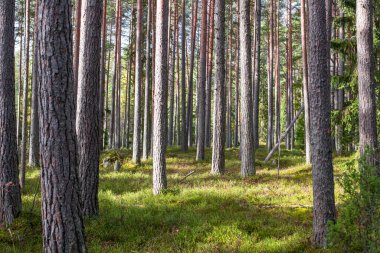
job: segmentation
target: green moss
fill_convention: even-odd
[[[113,166],[101,169],[99,194],[100,204],[100,216],[94,219],[86,220],[86,233],[89,252],[321,252],[312,248],[309,242],[312,226],[312,194],[311,167],[304,164],[303,153],[298,150],[291,152],[281,151],[280,176],[277,176],[277,163],[263,161],[267,152],[263,149],[258,149],[256,162],[257,176],[243,180],[239,175],[240,165],[238,149],[227,149],[226,174],[222,176],[212,176],[209,172],[211,168],[210,164],[211,150],[206,151],[206,162],[195,162],[195,149],[190,149],[189,153],[183,153],[177,148],[169,148],[167,156],[168,182],[170,188],[161,196],[152,196],[151,159],[140,166],[135,166],[130,160],[131,152],[126,150],[116,151],[108,151],[102,154],[102,161],[106,159],[113,162],[117,159],[122,162],[121,172],[113,172]],[[34,169],[28,171],[25,192],[23,199],[23,214],[12,226],[9,230],[0,230],[0,244],[1,252],[41,252],[42,247],[40,206],[39,171]],[[335,159],[336,176],[339,177],[345,168],[343,164],[354,157],[340,157]],[[194,169],[195,173],[183,180],[184,176]],[[337,193],[341,192],[341,188],[336,186]]]

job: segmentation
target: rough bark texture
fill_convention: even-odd
[[[310,98],[310,119],[313,123],[311,126],[311,141],[313,188],[313,232],[312,241],[318,247],[327,247],[326,239],[328,222],[335,220],[334,180],[333,173],[332,157],[331,134],[331,117],[330,112],[331,108],[328,60],[329,50],[327,39],[326,26],[326,9],[324,4],[321,4],[319,0],[309,0],[310,41],[309,50],[310,54],[309,61],[309,93],[313,94]]]
[[[225,157],[224,150],[225,140],[226,116],[225,109],[226,105],[225,90],[225,0],[215,0],[215,32],[216,30],[215,39],[215,71],[214,104],[214,116],[213,139],[212,167],[211,172],[213,174],[220,174],[224,173],[225,165]]]
[[[364,154],[366,148],[376,149],[378,145],[377,137],[376,114],[375,84],[374,79],[373,39],[373,0],[357,0],[356,5],[356,16],[357,38],[358,70],[359,103],[359,124],[360,150],[362,156]]]
[[[37,69],[38,67],[38,52],[37,43],[36,38],[37,40],[38,24],[38,0],[36,0],[35,6],[34,29],[34,37],[33,60],[33,64],[32,89],[31,112],[31,120],[30,118],[31,124],[30,129],[29,162],[29,166],[35,167],[39,165],[39,140],[38,107],[38,94],[39,78]]]
[[[254,147],[257,148],[259,147],[259,112],[260,86],[261,78],[260,80],[261,48],[261,0],[255,0],[255,16],[254,25],[255,29],[254,34],[255,37],[254,42],[255,47],[254,48],[254,70],[253,76],[254,83],[253,81],[254,86],[253,95],[253,121]]]
[[[98,90],[100,66],[101,36],[102,0],[83,0],[82,7],[81,39],[79,57],[78,86],[76,119],[76,131],[78,144],[79,162],[79,180],[81,188],[81,193],[84,216],[92,216],[97,215],[99,211],[98,200],[99,169],[100,148],[99,139],[99,133],[100,129],[99,122],[99,94]]]
[[[202,0],[202,18],[200,48],[200,77],[197,90],[197,153],[196,157],[197,161],[204,160],[205,156],[205,109],[206,111],[205,104],[205,96],[206,74],[206,63],[207,33],[207,0]]]
[[[151,122],[150,121],[150,95],[151,93],[150,88],[151,84],[150,71],[150,65],[151,61],[150,56],[150,48],[151,34],[150,36],[151,24],[150,20],[151,18],[151,0],[148,0],[147,34],[146,47],[146,64],[145,87],[145,94],[144,101],[145,99],[144,108],[144,121],[143,144],[143,151],[142,158],[143,160],[147,160],[149,155],[150,137],[151,132],[150,127]]]
[[[44,252],[86,252],[84,230],[80,200],[77,167],[77,155],[75,131],[75,113],[73,71],[72,36],[70,1],[54,0],[40,0],[39,11],[39,17],[45,17],[39,21],[38,41],[40,53],[38,59],[39,65],[38,70],[41,74],[39,105],[41,109],[39,114],[40,132],[41,164],[42,218]]]
[[[15,71],[14,66],[14,51],[15,41],[14,36],[15,4],[15,0],[4,0],[0,2],[0,109],[0,197],[0,224],[11,224],[14,218],[18,216],[21,210],[21,193],[19,184],[18,173],[17,139],[16,132],[16,119],[15,96],[15,80],[14,75]]]
[[[153,194],[159,194],[167,187],[166,166],[166,160],[165,156],[167,140],[167,92],[168,84],[167,53],[168,45],[167,41],[168,35],[168,1],[164,0],[157,0],[156,17],[156,34],[155,71],[156,77],[155,75],[154,112],[153,137]]]
[[[250,176],[255,174],[254,159],[253,134],[253,124],[252,120],[253,112],[252,104],[251,67],[251,49],[250,26],[250,8],[248,0],[240,0],[239,20],[240,54],[240,67],[241,83],[240,87],[241,93],[241,161],[241,174],[243,177]]]

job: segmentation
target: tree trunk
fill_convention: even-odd
[[[260,80],[261,48],[261,0],[255,0],[255,13],[254,28],[255,26],[254,34],[255,38],[254,43],[255,47],[254,48],[254,77],[253,106],[254,111],[253,115],[253,120],[254,142],[254,147],[258,149],[260,140],[259,135],[259,112],[260,86],[261,78]]]
[[[202,17],[200,49],[200,74],[197,92],[197,118],[198,122],[197,127],[197,151],[196,160],[200,161],[205,159],[205,110],[206,112],[205,103],[205,95],[206,73],[206,64],[207,30],[207,0],[202,0]]]
[[[79,59],[80,42],[81,28],[81,18],[82,14],[81,12],[82,4],[82,0],[75,0],[75,24],[74,45],[74,58],[73,62],[74,80],[74,89],[75,99],[74,103],[76,103],[76,99],[78,86],[78,79]]]
[[[119,149],[121,146],[121,121],[120,117],[121,115],[120,111],[121,89],[121,56],[122,52],[121,48],[122,30],[122,3],[120,2],[117,9],[118,13],[118,16],[119,30],[116,42],[117,44],[117,52],[116,57],[117,55],[116,63],[117,61],[115,72],[116,83],[115,98],[115,127],[114,144],[114,148]]]
[[[24,85],[23,92],[23,120],[22,127],[21,156],[21,172],[20,185],[23,190],[25,184],[26,162],[27,135],[28,107],[28,101],[29,79],[29,46],[30,18],[30,0],[26,0],[25,5],[25,31],[24,35],[25,35],[24,39],[25,43],[24,57],[23,84]]]
[[[309,91],[312,95],[310,98],[310,121],[314,123],[311,126],[311,141],[313,188],[313,232],[312,241],[316,247],[327,247],[327,243],[326,238],[327,234],[328,222],[335,220],[334,180],[333,174],[331,136],[331,117],[330,112],[331,108],[330,93],[329,70],[328,65],[329,45],[327,36],[326,13],[326,6],[317,0],[309,0],[309,19],[310,23],[309,34],[310,34],[309,47],[310,56],[309,59]]]
[[[239,100],[239,74],[239,41],[237,38],[236,42],[235,49],[235,102],[235,120],[234,143],[234,147],[238,147],[239,143],[239,137],[240,123],[240,119]],[[237,31],[237,37],[239,33]]]
[[[252,118],[253,114],[252,101],[252,87],[251,83],[252,79],[251,68],[251,49],[250,26],[250,13],[249,0],[239,0],[240,4],[239,19],[240,54],[241,92],[241,175],[244,177],[255,175],[254,158],[253,135],[253,125]]]
[[[269,21],[269,27],[268,60],[268,106],[267,139],[267,146],[268,150],[271,150],[273,146],[274,141],[273,134],[273,62],[274,40],[274,0],[270,0]]]
[[[198,12],[198,0],[193,0],[192,17],[191,38],[190,66],[189,75],[188,91],[187,110],[187,121],[188,127],[187,125],[188,139],[188,145],[192,147],[193,139],[193,82],[194,66],[195,50],[196,34],[197,30]]]
[[[288,127],[293,120],[294,107],[293,109],[293,51],[292,28],[292,0],[289,0],[288,13],[288,39],[287,43],[288,47],[287,54],[288,54],[287,61],[287,125]],[[287,137],[286,144],[288,150],[292,150],[293,149],[294,139],[294,128],[292,128]]]
[[[377,135],[376,104],[375,91],[374,70],[373,47],[373,0],[357,0],[356,11],[357,42],[358,66],[358,76],[359,98],[359,130],[360,144],[359,142],[361,156],[364,156],[366,148],[376,149],[378,145]],[[375,157],[371,157],[368,159],[370,164],[375,164]]]
[[[228,40],[229,46],[229,52],[227,51],[228,56],[225,58],[229,58],[229,62],[228,81],[228,88],[227,109],[227,128],[226,137],[227,141],[226,142],[227,148],[231,148],[232,146],[232,85],[233,81],[232,76],[232,54],[233,56],[232,48],[233,26],[233,17],[232,6],[232,2],[230,3],[229,16],[229,42]],[[235,60],[235,65],[239,64],[237,58]],[[238,74],[237,72],[234,74]],[[238,15],[238,10],[237,13]]]
[[[156,17],[156,38],[155,73],[156,75],[155,80],[154,109],[153,138],[153,194],[159,194],[167,187],[166,168],[166,160],[165,156],[167,140],[167,95],[168,85],[167,50],[168,45],[167,41],[168,35],[168,1],[164,0],[157,0]]]
[[[343,134],[343,130],[342,126],[340,122],[336,122],[338,123],[335,126],[335,145],[336,151],[338,155],[341,155],[343,150],[342,143]],[[339,113],[341,113],[343,109],[344,99],[344,90],[342,87],[338,87],[337,94],[337,100],[336,109],[337,109]],[[342,78],[343,80],[344,74],[344,56],[340,55],[338,55],[338,76]],[[344,24],[343,17],[344,19],[343,11],[341,8],[340,13],[340,18],[341,20],[339,30],[339,38],[340,40],[344,40]]]
[[[15,83],[15,65],[14,50],[15,44],[14,33],[15,11],[15,0],[5,0],[0,2],[0,92],[0,179],[0,224],[8,225],[12,223],[14,218],[20,214],[21,210],[21,194],[18,176],[17,138],[16,133]]]
[[[145,99],[144,108],[144,122],[143,145],[143,150],[142,159],[147,161],[149,154],[150,136],[151,132],[150,127],[151,122],[150,119],[150,95],[151,93],[150,88],[151,84],[150,75],[150,67],[151,62],[150,53],[150,48],[151,34],[150,36],[151,30],[151,26],[150,28],[151,22],[151,4],[152,6],[151,0],[148,0],[148,4],[147,25],[147,29],[146,52],[146,63],[145,86],[145,94],[144,101]]]
[[[142,40],[142,23],[143,11],[142,0],[137,0],[137,7],[136,40],[136,46],[135,69],[135,83],[134,96],[135,94],[134,103],[134,123],[132,159],[133,163],[139,164],[141,159],[141,94],[142,72],[142,65],[141,56],[142,50],[141,46]]]
[[[84,229],[80,200],[80,193],[78,181],[77,162],[77,150],[75,132],[75,104],[73,72],[72,34],[70,1],[54,0],[40,0],[39,7],[39,17],[45,17],[39,21],[38,39],[39,55],[38,61],[39,65],[38,71],[45,74],[41,75],[39,105],[40,110],[39,119],[40,126],[42,213],[44,252],[86,252]]]
[[[100,152],[99,135],[100,129],[99,120],[99,92],[98,88],[99,80],[101,49],[101,29],[102,7],[102,2],[98,0],[83,0],[82,5],[81,41],[80,45],[79,60],[77,105],[76,116],[76,130],[78,146],[79,160],[79,182],[81,187],[81,191],[83,214],[89,217],[97,215],[99,211],[98,198],[99,172],[99,164]]]
[[[306,157],[305,159],[307,164],[311,164],[310,133],[310,117],[309,102],[309,98],[308,65],[308,16],[306,12],[306,6],[307,0],[301,0],[301,30],[302,50],[302,54],[303,76],[303,101],[305,113],[305,151]]]
[[[225,169],[225,156],[224,152],[225,138],[225,128],[226,124],[225,101],[225,0],[215,0],[215,27],[216,31],[215,42],[215,76],[214,99],[214,111],[213,142],[212,165],[211,174],[223,174]]]
[[[186,11],[185,13],[186,8],[185,4],[186,4],[185,0],[182,0],[182,36],[181,41],[182,39],[181,53],[182,69],[181,73],[182,75],[181,79],[182,83],[181,92],[181,104],[182,112],[181,116],[182,124],[182,136],[181,147],[182,151],[187,151],[188,149],[188,144],[187,140],[188,136],[187,132],[186,111]]]
[[[178,0],[174,0],[175,9],[174,13],[173,22],[173,30],[172,39],[173,45],[171,61],[171,74],[169,90],[169,97],[170,101],[169,106],[170,111],[169,118],[169,127],[168,140],[168,144],[169,146],[173,145],[174,135],[174,107],[175,85],[175,67],[176,57],[177,43],[176,45],[177,39],[177,35],[178,11]],[[171,32],[168,36],[170,37]],[[170,30],[170,26],[169,24],[169,28]]]
[[[33,167],[39,165],[39,139],[38,110],[38,92],[39,80],[37,68],[38,66],[38,58],[37,53],[38,55],[37,40],[36,42],[38,27],[37,25],[38,21],[38,0],[36,0],[35,5],[34,29],[34,38],[33,61],[33,65],[32,88],[31,114],[30,140],[29,151],[29,165]]]
[[[18,92],[17,111],[17,120],[16,118],[17,124],[17,143],[18,147],[20,146],[21,134],[21,111],[22,83],[22,78],[23,64],[22,66],[23,60],[23,29],[24,17],[25,16],[21,15],[22,16],[20,22],[19,20],[20,38],[19,57],[19,75]],[[23,12],[23,4],[21,7],[21,12]]]
[[[107,114],[106,110],[108,109],[104,107],[105,97],[105,81],[106,61],[107,47],[106,42],[107,44],[107,0],[103,0],[103,6],[102,23],[101,34],[102,32],[101,45],[101,50],[100,73],[99,96],[99,141],[100,149],[104,149],[103,139],[104,141],[103,133],[106,130],[103,128],[104,122],[108,121],[107,120],[107,116],[105,117]],[[107,87],[108,89],[108,84]]]
[[[280,58],[279,31],[279,8],[280,6],[275,1],[274,12],[274,16],[275,22],[274,20],[275,25],[274,30],[274,72],[275,94],[275,142],[277,143],[279,140],[281,133],[281,101],[280,68]]]

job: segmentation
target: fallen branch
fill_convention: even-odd
[[[194,170],[190,172],[183,177],[180,181],[181,182],[182,182],[187,178],[196,172],[194,171],[196,170]]]
[[[304,110],[304,106],[303,105],[299,111],[296,116],[286,130],[281,136],[279,142],[274,146],[265,159],[264,162],[268,162],[279,147],[282,141],[283,141],[290,131],[294,126],[298,119],[300,117]]]

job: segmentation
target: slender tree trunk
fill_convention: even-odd
[[[213,58],[214,36],[214,18],[215,4],[215,0],[210,0],[210,8],[209,23],[210,21],[209,27],[208,50],[207,78],[206,83],[206,107],[205,118],[206,116],[205,123],[205,144],[208,148],[210,146],[211,136],[211,106],[212,98],[211,100],[212,90],[212,80],[213,62]]]
[[[273,63],[274,41],[274,0],[270,0],[269,21],[269,29],[268,62],[268,111],[267,138],[267,146],[268,150],[271,150],[273,146],[274,142],[273,133]]]
[[[25,5],[25,35],[24,39],[25,43],[24,58],[23,83],[24,86],[23,91],[23,117],[22,130],[21,153],[21,173],[20,184],[22,189],[24,188],[25,184],[26,163],[26,159],[27,137],[28,106],[28,101],[29,79],[29,48],[30,16],[30,0],[26,0]]]
[[[234,141],[234,147],[238,147],[239,143],[240,118],[239,101],[239,91],[240,93],[239,84],[239,40],[237,39],[236,41],[235,50],[235,102],[235,122]],[[238,38],[238,33],[237,31],[237,38]]]
[[[289,0],[288,13],[288,41],[287,43],[288,47],[287,54],[288,52],[287,63],[287,125],[288,127],[293,120],[294,113],[293,102],[293,49],[292,30],[293,32],[292,23],[292,0]],[[294,139],[294,127],[290,132],[287,137],[287,141],[286,142],[288,151],[293,149]]]
[[[151,61],[150,56],[150,48],[151,34],[150,36],[151,30],[150,26],[151,24],[151,0],[148,0],[147,29],[146,52],[146,64],[145,87],[145,95],[144,100],[145,98],[144,109],[144,122],[143,145],[143,151],[142,158],[143,160],[147,160],[149,155],[150,135],[151,134],[150,127],[151,122],[150,121],[150,92],[151,94],[150,88],[151,84],[149,83],[151,82],[150,77],[150,65]]]
[[[188,136],[187,132],[186,111],[186,11],[185,0],[182,0],[182,36],[181,41],[182,39],[181,53],[182,69],[181,73],[182,75],[181,79],[182,83],[181,92],[181,105],[182,111],[181,115],[182,125],[182,136],[181,147],[182,151],[187,151],[188,149],[188,144],[187,140]]]
[[[22,78],[23,64],[22,66],[23,60],[23,30],[24,16],[22,16],[19,26],[20,26],[20,38],[19,57],[19,75],[18,92],[17,111],[17,138],[17,143],[18,147],[20,146],[21,134],[21,110],[22,90]],[[23,6],[21,6],[21,10],[23,13]]]
[[[215,41],[215,76],[214,99],[214,116],[213,139],[212,167],[211,172],[213,174],[223,174],[225,167],[225,156],[224,152],[225,138],[225,128],[226,124],[225,101],[225,0],[215,0],[215,24],[216,34]]]
[[[192,147],[193,139],[193,84],[194,66],[195,50],[196,34],[197,30],[198,12],[198,0],[193,0],[192,15],[191,39],[190,66],[189,74],[188,89],[187,112],[187,119],[188,145]]]
[[[98,90],[101,54],[101,38],[102,2],[98,0],[83,0],[82,7],[81,39],[79,56],[78,87],[76,121],[76,132],[78,144],[79,162],[79,181],[81,188],[81,194],[83,214],[90,217],[97,215],[99,211],[98,196],[99,174],[99,164],[100,152],[99,135],[100,129],[99,120],[99,90]]]
[[[154,101],[155,99],[153,130],[153,194],[159,194],[167,187],[166,168],[166,160],[165,156],[167,140],[167,95],[168,85],[167,50],[168,42],[167,44],[168,32],[168,1],[164,0],[157,0],[156,17],[156,36],[155,75],[156,73],[155,82],[155,88]]]
[[[378,147],[376,117],[376,103],[375,92],[374,71],[373,46],[373,0],[357,0],[356,11],[357,42],[358,64],[358,76],[359,98],[359,130],[360,144],[359,142],[361,156],[364,156],[366,148],[375,149]],[[368,159],[370,164],[375,164],[375,157],[371,157]]]
[[[310,134],[310,117],[309,102],[309,98],[308,65],[308,16],[306,12],[306,4],[308,0],[301,0],[301,28],[302,50],[302,54],[303,76],[303,101],[305,113],[305,148],[306,160],[305,158],[307,164],[311,163]]]
[[[233,56],[232,49],[233,25],[233,24],[232,2],[230,3],[229,16],[230,21],[229,24],[229,42],[228,40],[229,46],[229,52],[227,51],[228,56],[225,58],[229,58],[229,62],[228,81],[228,88],[227,109],[227,131],[226,135],[227,139],[227,148],[231,148],[232,146],[232,81],[232,54]],[[235,65],[239,64],[237,59],[235,59]]]
[[[169,122],[168,144],[169,146],[173,145],[174,135],[174,110],[175,84],[175,67],[176,57],[177,43],[176,45],[177,39],[176,41],[177,36],[178,12],[178,0],[174,0],[175,9],[174,13],[173,22],[173,30],[172,39],[173,45],[171,63],[171,76],[169,90],[169,97],[170,101],[169,108],[170,109]],[[170,25],[169,28],[170,30]]]
[[[275,1],[274,12],[275,25],[274,30],[274,74],[275,92],[275,142],[277,143],[279,140],[281,133],[281,98],[280,75],[280,59],[279,30],[279,8],[280,6]]]
[[[107,73],[107,77],[105,82],[106,86],[105,92],[105,96],[104,123],[103,141],[103,145],[104,149],[107,145],[109,132],[109,121],[108,117],[109,113],[108,114],[109,108],[109,81],[110,71],[111,53],[112,49],[109,49],[108,52]],[[109,44],[113,43],[112,42],[112,28],[113,23],[111,22],[110,30],[109,35]]]
[[[335,144],[336,151],[338,155],[341,155],[343,150],[342,144],[343,132],[342,126],[340,122],[336,122],[338,123],[335,126]],[[344,99],[344,89],[340,87],[339,87],[337,91],[337,100],[336,109],[341,113],[343,109]],[[342,78],[343,78],[344,74],[344,56],[340,55],[338,55],[338,76]],[[339,30],[339,38],[340,40],[344,40],[344,23],[343,19],[344,17],[342,9],[340,11],[340,16],[341,20]]]
[[[239,26],[240,48],[241,93],[241,165],[241,175],[244,177],[255,175],[254,158],[253,135],[253,125],[252,118],[253,114],[252,101],[252,87],[251,83],[252,79],[251,66],[251,48],[250,25],[250,11],[249,0],[239,0],[240,4],[239,15]]]
[[[115,128],[114,143],[114,147],[118,149],[121,147],[121,117],[120,119],[121,114],[120,110],[121,90],[121,57],[122,49],[121,51],[122,23],[122,3],[120,2],[117,9],[119,13],[118,15],[119,29],[118,36],[116,41],[117,45],[117,56],[116,63],[117,61],[115,72],[116,83],[115,100]]]
[[[32,88],[31,114],[30,140],[29,151],[29,165],[33,167],[39,165],[39,135],[38,114],[38,92],[39,80],[37,68],[38,66],[38,58],[37,53],[38,55],[37,40],[36,42],[38,27],[37,25],[38,21],[38,0],[36,0],[35,5],[34,29],[34,37],[33,60],[33,65]]]
[[[202,17],[201,34],[200,57],[200,78],[197,91],[197,118],[198,122],[197,129],[197,153],[196,157],[197,161],[205,160],[205,110],[206,112],[205,103],[205,95],[206,73],[206,64],[207,30],[207,0],[202,0]]]
[[[15,0],[5,0],[0,2],[0,92],[0,179],[0,224],[10,225],[15,217],[19,215],[21,211],[21,194],[18,176],[17,138],[16,133],[15,83],[15,63],[14,53],[15,41],[14,37],[15,7]]]
[[[107,120],[107,111],[106,113],[107,108],[108,107],[104,108],[105,96],[105,78],[106,64],[107,44],[106,46],[107,40],[107,0],[103,0],[103,6],[102,23],[101,34],[102,32],[101,43],[101,48],[100,73],[99,96],[99,144],[101,149],[105,148],[104,147],[103,140],[103,133],[104,129],[103,128],[104,122],[108,121]],[[108,89],[108,85],[107,83],[107,87]]]
[[[75,133],[75,104],[73,71],[72,34],[70,1],[54,0],[40,0],[39,7],[39,17],[45,17],[39,21],[38,40],[39,56],[38,60],[39,66],[38,71],[45,74],[41,75],[39,105],[40,110],[39,119],[40,127],[41,161],[42,221],[43,232],[44,252],[86,252],[84,229],[80,200],[80,193],[77,168],[77,149]]]
[[[142,23],[143,11],[142,0],[137,0],[137,17],[136,30],[136,46],[135,69],[135,83],[134,96],[135,94],[134,103],[134,123],[132,159],[134,163],[139,164],[141,159],[141,94],[142,72],[142,62],[141,58],[142,50],[141,45],[142,41]]]
[[[253,80],[254,78],[253,105],[254,112],[253,115],[254,147],[258,149],[260,140],[259,135],[259,118],[260,86],[261,78],[260,80],[261,48],[261,0],[255,0],[255,13],[254,28],[255,26],[254,34],[255,38],[254,43],[255,47],[254,48],[254,75]]]
[[[326,238],[327,234],[328,222],[335,220],[334,179],[333,174],[332,155],[331,136],[331,117],[330,112],[331,108],[330,95],[329,69],[328,67],[329,47],[326,20],[326,6],[317,0],[309,0],[309,11],[310,31],[309,50],[310,54],[309,61],[309,91],[312,95],[310,98],[310,121],[314,123],[311,126],[311,142],[313,185],[313,232],[312,241],[316,247],[327,247],[327,243]]]

